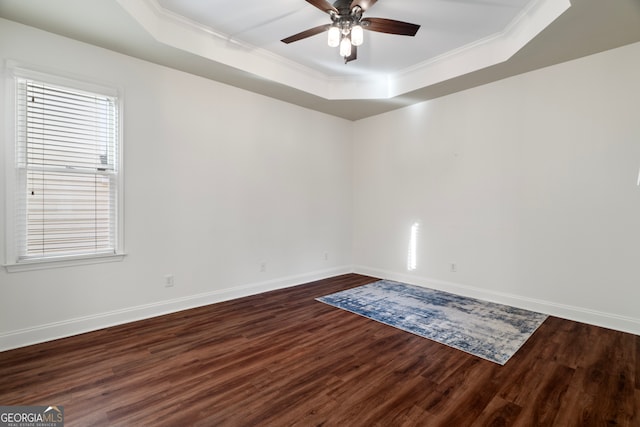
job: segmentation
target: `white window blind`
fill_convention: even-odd
[[[83,91],[25,78],[16,78],[16,169],[17,173],[16,228],[18,261],[85,255],[116,254],[117,246],[119,169],[118,160],[119,122],[117,97]]]

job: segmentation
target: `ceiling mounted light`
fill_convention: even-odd
[[[361,25],[357,23],[351,29],[351,42],[354,46],[358,46],[362,45],[363,41],[363,28]]]
[[[340,43],[340,40],[341,32],[339,27],[334,25],[335,26],[331,26],[328,32],[328,45],[331,47],[338,47]]]
[[[340,43],[340,56],[347,58],[351,55],[351,51],[352,49],[351,45],[351,41],[348,36],[344,36],[346,37],[343,37]]]
[[[357,47],[364,43],[363,30],[414,37],[421,25],[384,18],[364,18],[363,13],[379,0],[336,0],[332,3],[327,0],[305,0],[310,4],[324,12],[330,15],[331,23],[314,27],[280,40],[287,44],[310,37],[328,30],[327,44],[332,47],[339,47],[340,55],[347,63],[357,59]]]

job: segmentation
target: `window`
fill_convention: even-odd
[[[106,256],[119,254],[121,245],[119,229],[120,193],[119,101],[116,94],[89,91],[70,86],[56,84],[54,79],[24,77],[18,73],[15,77],[15,189],[13,234],[14,240],[14,263]]]

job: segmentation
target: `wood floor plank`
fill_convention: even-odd
[[[556,419],[560,413],[560,408],[564,400],[575,371],[571,368],[563,365],[554,364],[543,375],[543,381],[540,382],[537,392],[530,395],[531,399],[526,405],[520,404],[523,408],[513,424],[515,426],[529,426],[533,425],[541,427],[546,426],[554,426]]]
[[[636,389],[635,392],[635,410],[633,416],[631,420],[630,426],[640,426],[640,389]]]
[[[635,336],[635,388],[640,391],[640,336]]]
[[[476,419],[498,391],[498,387],[492,380],[499,366],[495,364],[460,352],[459,358],[465,361],[448,378],[436,386],[432,391],[431,396],[423,401],[422,406],[427,412],[438,416],[438,425],[446,426],[463,424],[467,421]]]
[[[522,407],[511,402],[507,401],[496,395],[486,406],[482,412],[473,422],[470,426],[471,427],[496,426],[512,426],[517,418],[522,411]]]
[[[261,426],[584,426],[614,425],[640,427],[640,337],[550,316],[504,367],[314,300],[318,297],[375,281],[372,277],[350,274],[307,284],[180,312],[28,347],[0,353],[0,405],[64,405],[67,426],[138,426],[142,425]]]

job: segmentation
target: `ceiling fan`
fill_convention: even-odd
[[[337,0],[332,4],[325,0],[306,0],[306,1],[329,15],[333,23],[317,26],[280,40],[287,44],[307,38],[323,32],[328,31],[328,44],[332,47],[339,47],[340,53],[346,63],[357,59],[357,47],[363,43],[363,30],[409,36],[415,36],[420,26],[415,24],[384,18],[362,18],[363,13],[375,4],[378,0]]]

